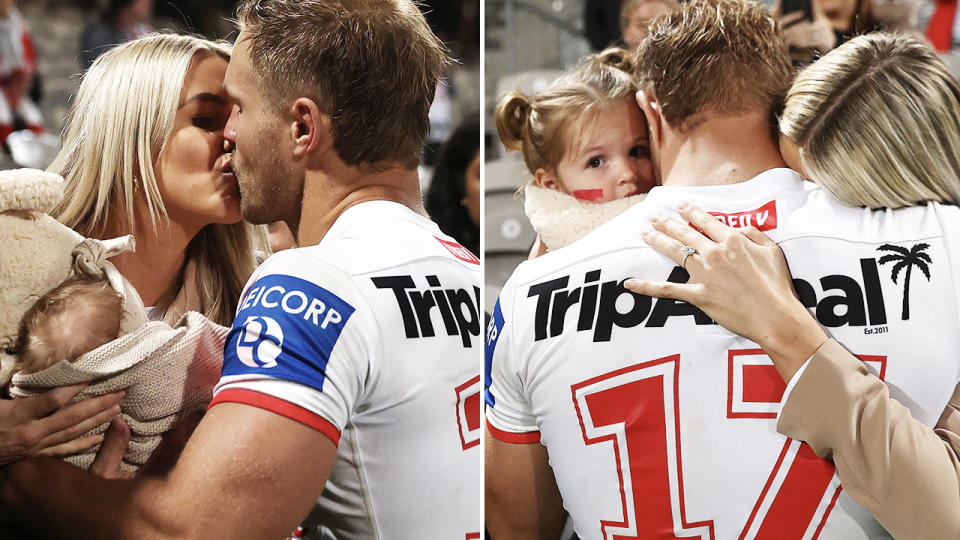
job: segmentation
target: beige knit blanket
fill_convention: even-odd
[[[14,375],[10,390],[13,397],[29,397],[54,387],[91,382],[73,401],[78,401],[91,397],[126,389],[126,395],[120,404],[122,417],[131,427],[131,438],[122,465],[123,471],[134,471],[143,465],[161,441],[161,435],[174,427],[189,414],[206,407],[221,373],[223,348],[229,329],[211,322],[197,312],[187,312],[174,327],[162,322],[150,322],[80,357],[74,362],[62,361],[41,372]],[[85,469],[91,466],[99,446],[84,453],[66,458],[68,462]],[[89,433],[104,433],[110,424],[105,423]]]
[[[619,215],[645,198],[646,194],[640,194],[603,203],[596,203],[581,201],[572,196],[553,189],[543,188],[531,184],[524,188],[525,204],[525,211],[531,224],[545,246],[551,251],[561,248],[580,239],[604,223]]]

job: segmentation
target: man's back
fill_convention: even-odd
[[[849,538],[882,537],[886,534],[861,507],[842,494],[830,464],[815,457],[809,448],[776,433],[775,421],[783,386],[769,360],[756,345],[726,332],[693,307],[683,303],[633,295],[619,285],[629,277],[683,282],[687,273],[645,245],[638,234],[653,213],[668,213],[682,200],[722,214],[729,225],[757,225],[781,245],[789,261],[799,295],[831,334],[866,361],[919,420],[933,426],[960,377],[956,281],[944,232],[960,220],[957,209],[938,206],[880,213],[838,206],[821,191],[787,170],[773,169],[743,184],[702,188],[656,188],[642,204],[569,247],[521,266],[505,287],[487,335],[488,355],[493,354],[487,413],[492,435],[507,442],[541,441],[546,445],[561,494],[582,538]]]
[[[480,524],[479,373],[477,362],[480,330],[478,261],[425,218],[394,202],[368,202],[347,209],[317,246],[282,252],[268,260],[252,278],[238,310],[238,320],[226,345],[224,375],[214,400],[246,402],[298,420],[323,432],[338,443],[337,459],[313,517],[322,522],[322,536],[343,538],[459,536],[480,532]]]

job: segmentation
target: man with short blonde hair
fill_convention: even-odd
[[[719,0],[712,2],[696,2],[665,13],[652,24],[649,39],[644,40],[638,50],[634,74],[642,86],[650,85],[656,94],[662,115],[671,126],[689,129],[705,115],[734,115],[756,110],[766,110],[773,126],[794,73],[779,26],[766,10],[754,2],[745,0]]]
[[[266,93],[274,98],[311,95],[332,118],[336,149],[346,164],[357,166],[398,162],[409,168],[417,167],[429,126],[428,112],[436,90],[450,61],[445,47],[433,33],[415,5],[410,2],[386,2],[381,0],[280,0],[261,2],[247,0],[238,5],[239,28],[249,42],[252,72]]]

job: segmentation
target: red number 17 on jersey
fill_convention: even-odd
[[[666,357],[624,368],[572,385],[572,395],[585,443],[591,445],[607,441],[612,442],[620,486],[622,518],[600,521],[604,539],[675,538],[715,539],[713,520],[690,522],[685,511],[679,416],[678,374],[679,354]],[[832,463],[818,458],[806,444],[788,438],[751,514],[746,517],[739,539],[786,539],[817,538],[840,492],[840,487],[829,489],[835,468]],[[728,418],[772,418],[776,412],[732,413],[735,404],[744,404],[744,410],[767,407],[780,402],[785,385],[762,350],[729,351]],[[882,379],[886,358],[860,357],[868,362],[879,361]]]

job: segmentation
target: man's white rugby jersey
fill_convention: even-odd
[[[225,347],[223,374],[212,403],[239,402],[268,410],[314,427],[338,443],[337,459],[317,507],[328,538],[478,538],[481,531],[480,371],[482,318],[479,309],[479,261],[430,221],[396,202],[364,202],[345,211],[317,246],[279,252],[261,265],[247,284]]]
[[[810,448],[776,433],[775,423],[784,384],[759,346],[723,330],[693,306],[677,301],[635,295],[621,286],[628,277],[684,282],[687,273],[644,243],[639,234],[654,213],[675,215],[676,204],[688,200],[734,226],[755,225],[780,244],[786,254],[799,296],[830,334],[856,354],[891,387],[891,393],[925,424],[933,427],[960,379],[960,342],[956,285],[960,210],[935,204],[890,212],[841,207],[822,190],[787,169],[773,169],[739,185],[687,188],[656,187],[640,204],[571,245],[520,266],[505,285],[487,331],[487,422],[492,435],[508,443],[544,443],[565,504],[581,539],[685,538],[852,539],[888,537],[870,515],[842,492],[831,463],[816,458]]]

